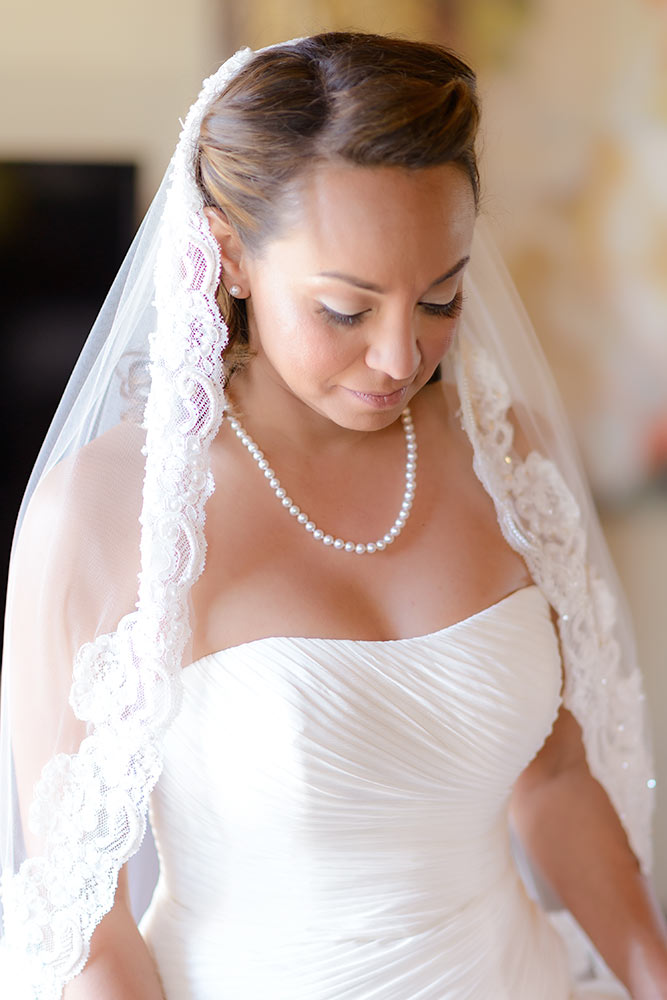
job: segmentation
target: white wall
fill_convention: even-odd
[[[196,95],[201,80],[225,54],[215,0],[117,0],[105,5],[89,0],[35,0],[4,5],[0,43],[0,154],[1,158],[130,161],[140,164],[140,214],[157,186],[174,147],[180,128],[177,116],[183,116]]]

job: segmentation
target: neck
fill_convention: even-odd
[[[297,397],[272,370],[267,370],[261,357],[255,357],[245,369],[234,376],[227,392],[233,411],[245,425],[249,433],[265,443],[268,451],[270,442],[285,443],[293,450],[304,455],[315,454],[343,455],[357,449],[378,432],[374,430],[357,430],[342,426]]]

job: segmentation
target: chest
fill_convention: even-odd
[[[208,552],[205,572],[193,589],[193,658],[258,638],[277,635],[382,640],[430,633],[469,616],[530,581],[524,564],[502,538],[493,504],[472,471],[472,453],[462,431],[444,434],[441,422],[423,405],[418,413],[419,453],[415,497],[408,519],[398,538],[382,552],[359,555],[323,545],[290,516],[241,447],[216,478],[218,487],[207,509]],[[386,534],[399,511],[405,486],[401,451],[394,453],[399,461],[379,461],[377,467],[291,469],[290,496],[324,531],[347,540],[366,543]]]

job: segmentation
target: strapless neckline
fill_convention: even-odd
[[[183,667],[183,671],[189,671],[216,659],[223,659],[227,654],[232,655],[246,649],[250,649],[263,644],[310,643],[320,645],[388,648],[405,644],[424,642],[442,637],[451,632],[479,622],[482,618],[500,611],[508,604],[520,599],[524,599],[525,595],[537,591],[545,604],[548,604],[537,585],[531,584],[513,591],[504,597],[467,617],[433,631],[413,636],[379,640],[331,637],[285,636],[266,636],[253,639],[214,651],[195,660]]]
[[[160,857],[160,881],[142,927],[169,1000],[263,1000],[465,1000],[491,996],[500,1000],[565,1000],[573,995],[562,943],[548,921],[526,895],[513,860],[508,817],[512,788],[551,730],[561,703],[562,672],[558,644],[545,595],[531,584],[470,616],[430,633],[391,640],[267,637],[211,654],[186,668],[180,710],[164,741],[164,769],[151,797],[151,818]]]

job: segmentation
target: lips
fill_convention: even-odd
[[[372,393],[352,390],[348,390],[357,398],[371,406],[378,408],[390,407],[399,403],[405,398],[407,391],[407,385],[389,393]]]

